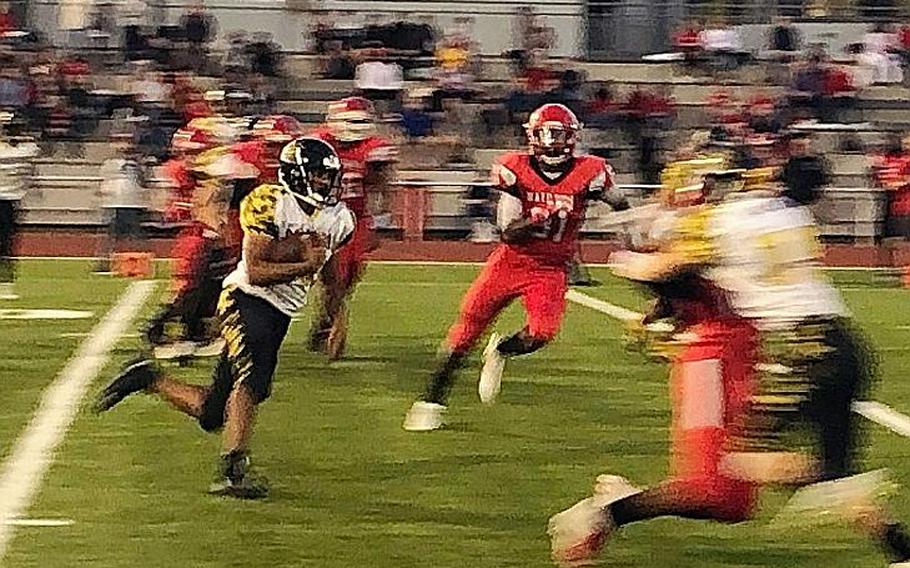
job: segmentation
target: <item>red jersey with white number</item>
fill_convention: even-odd
[[[537,237],[526,243],[506,245],[515,252],[545,265],[566,266],[575,253],[579,230],[584,221],[588,201],[614,189],[614,176],[612,168],[603,158],[587,155],[576,156],[566,171],[555,178],[548,177],[539,167],[536,159],[527,153],[505,153],[493,167],[493,182],[495,187],[519,199],[522,206],[522,215],[527,218],[533,208],[543,208],[551,212],[544,229]]]
[[[338,154],[343,166],[342,189],[341,199],[354,214],[358,218],[368,217],[367,196],[364,181],[369,168],[397,161],[397,150],[390,142],[379,136],[373,136],[357,142],[343,143],[336,140],[328,128],[324,127],[315,131],[312,135],[330,144]]]
[[[278,161],[270,150],[267,144],[260,140],[247,140],[249,141],[238,142],[231,146],[231,151],[244,163],[254,167],[258,171],[258,175],[256,179],[257,185],[269,183],[273,183],[277,182]]]

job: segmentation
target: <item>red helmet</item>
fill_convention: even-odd
[[[267,143],[274,143],[283,145],[299,137],[303,134],[303,126],[293,117],[285,115],[273,115],[257,119],[253,124],[251,128],[251,136],[255,139],[264,141]]]
[[[199,153],[213,146],[214,141],[207,131],[201,129],[191,128],[187,127],[178,129],[173,135],[171,144],[173,151],[181,153]]]
[[[561,104],[546,104],[531,113],[528,121],[524,126],[527,133],[530,147],[535,156],[546,166],[559,166],[565,163],[573,156],[578,134],[582,126],[574,113],[568,108]]]
[[[375,115],[372,103],[367,99],[360,97],[348,97],[329,104],[326,117],[326,121],[337,141],[344,143],[357,142],[368,138],[375,133]]]

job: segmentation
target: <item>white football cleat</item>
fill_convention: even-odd
[[[610,504],[641,492],[641,489],[632,485],[624,478],[618,475],[602,474],[596,478],[593,493],[593,497],[601,507],[605,507]]]
[[[610,512],[598,503],[597,497],[589,497],[577,503],[570,508],[552,516],[549,520],[547,533],[550,537],[552,558],[561,566],[578,566],[589,564],[600,550],[615,527]]]
[[[437,430],[443,426],[446,406],[435,403],[420,401],[415,401],[407,413],[403,425],[403,429],[407,431],[417,432]]]
[[[898,486],[892,479],[887,469],[880,469],[848,477],[812,484],[799,489],[770,523],[780,528],[801,527],[841,522],[845,520],[851,521],[878,507],[882,500],[895,492]]]
[[[20,298],[15,292],[13,283],[0,283],[0,300],[16,300]]]
[[[501,335],[497,333],[493,333],[490,337],[489,341],[483,353],[483,364],[478,385],[478,392],[481,402],[485,404],[493,404],[501,388],[501,382],[506,360],[506,358],[499,352],[497,348],[502,339]]]

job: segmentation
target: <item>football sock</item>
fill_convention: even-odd
[[[528,354],[540,349],[547,344],[546,340],[533,337],[528,333],[527,329],[524,329],[501,341],[496,349],[504,356],[512,356]]]
[[[709,519],[714,518],[705,507],[685,502],[669,487],[658,486],[612,503],[609,507],[614,523],[618,526],[622,526],[636,522],[667,516],[674,516],[692,519]]]
[[[447,398],[455,379],[455,373],[462,365],[467,354],[458,352],[447,353],[441,361],[437,369],[431,376],[426,388],[423,398],[424,401],[438,404],[445,405]]]
[[[879,537],[881,546],[891,558],[892,562],[900,562],[910,560],[910,536],[907,532],[905,527],[900,523],[888,523],[884,528]]]

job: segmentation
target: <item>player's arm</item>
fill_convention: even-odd
[[[591,182],[588,188],[587,198],[592,201],[600,201],[606,204],[615,211],[621,211],[629,209],[630,205],[627,199],[618,188],[615,182],[615,174],[612,168],[609,164],[604,164],[604,168]]]
[[[712,239],[709,233],[708,224],[709,220],[708,211],[704,210],[681,219],[670,242],[663,248],[653,253],[635,253],[624,251],[612,257],[611,262],[614,266],[614,272],[619,276],[634,280],[646,282],[661,282],[688,271],[698,270],[712,263],[716,255]]]
[[[395,163],[397,159],[397,151],[394,146],[388,145],[378,147],[371,152],[367,160],[367,166],[363,180],[364,188],[368,196],[372,197],[371,208],[374,214],[380,214],[387,213],[391,208],[391,182],[394,178]]]
[[[267,253],[273,245],[274,239],[269,236],[253,233],[249,233],[244,236],[243,243],[243,251],[250,283],[256,286],[265,286],[290,282],[298,278],[312,276],[320,270],[325,262],[326,256],[325,243],[318,237],[313,235],[303,240],[300,261],[288,263],[278,263],[267,260]]]
[[[497,224],[500,230],[501,241],[508,244],[520,244],[538,238],[549,213],[542,209],[538,211],[532,210],[529,216],[523,215],[523,207],[520,197],[520,191],[515,174],[502,164],[495,163],[492,170],[492,182],[494,189],[499,189],[500,197],[497,208]]]

